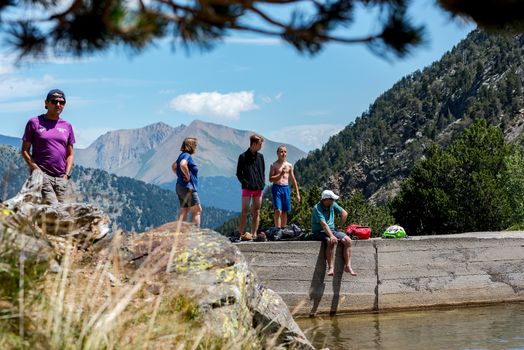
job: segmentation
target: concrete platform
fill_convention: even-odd
[[[325,247],[321,242],[292,241],[288,242],[242,243],[237,244],[261,283],[279,293],[292,312],[297,315],[331,314],[357,312],[368,312],[456,305],[524,301],[524,231],[512,232],[483,232],[452,235],[410,237],[396,240],[374,239],[363,241],[354,241],[352,265],[358,276],[354,277],[343,272],[342,247],[336,247],[335,276],[326,276]]]

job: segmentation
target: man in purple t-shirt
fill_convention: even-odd
[[[44,203],[53,204],[60,202],[64,202],[68,181],[70,177],[74,159],[73,145],[75,141],[72,125],[59,117],[66,104],[65,94],[61,90],[53,89],[47,95],[45,102],[46,113],[30,119],[27,123],[23,137],[22,150],[22,156],[29,168],[30,173],[37,169],[41,170],[44,175],[44,179],[42,189],[42,198]]]

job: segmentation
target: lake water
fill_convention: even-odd
[[[356,349],[360,350],[371,349],[391,350],[402,349],[430,350],[437,349],[462,349],[467,350],[494,349],[524,349],[524,303],[491,305],[490,306],[421,311],[396,312],[377,314],[367,314],[317,318],[308,318],[296,319],[299,325],[317,349],[328,348],[332,350],[345,349]]]

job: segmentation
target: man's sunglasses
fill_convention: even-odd
[[[48,101],[54,105],[58,105],[60,103],[62,106],[66,104],[66,101],[63,101],[54,99],[52,100]]]

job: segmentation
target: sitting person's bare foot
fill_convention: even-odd
[[[344,271],[349,273],[354,276],[358,275],[356,274],[358,273],[355,273],[351,267],[352,266],[347,265],[344,267]]]
[[[334,269],[332,268],[333,269],[329,269],[327,274],[329,275],[327,276],[333,276],[334,274]]]

